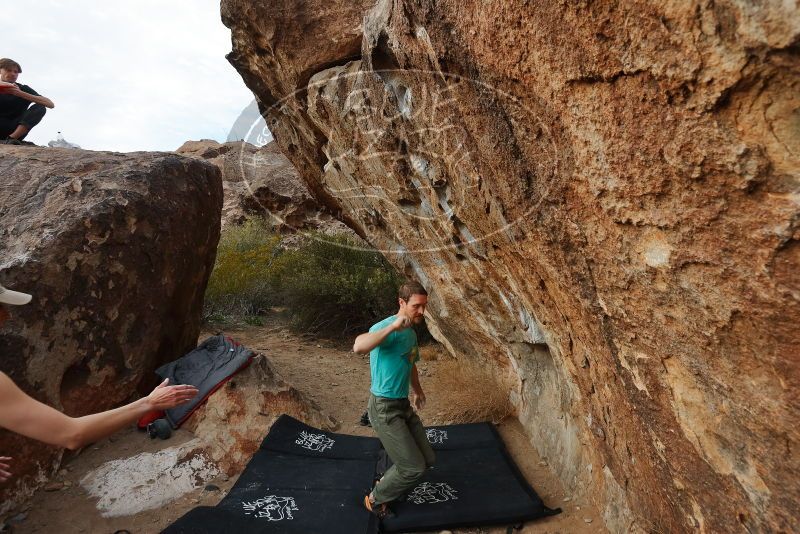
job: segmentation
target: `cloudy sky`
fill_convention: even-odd
[[[53,100],[56,106],[26,138],[43,146],[61,131],[66,139],[88,149],[124,151],[147,150],[175,150],[185,141],[205,138],[226,141],[237,119],[254,99],[240,77],[224,56],[231,50],[230,33],[220,20],[219,0],[138,0],[134,2],[83,0],[27,0],[23,2],[2,2],[3,25],[0,57],[9,57],[21,64],[23,72],[17,80]],[[253,128],[260,130],[262,123]]]

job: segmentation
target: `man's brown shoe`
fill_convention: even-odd
[[[394,517],[395,515],[386,503],[375,504],[372,500],[369,494],[364,497],[364,505],[367,510],[378,517],[378,519],[382,520],[389,517]]]

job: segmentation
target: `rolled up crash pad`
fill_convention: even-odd
[[[326,432],[307,425],[298,420],[287,415],[282,415],[275,422],[259,448],[269,450],[304,456],[347,459],[370,458],[377,460],[381,456],[382,448],[378,438],[364,437]]]
[[[186,384],[196,386],[199,391],[198,395],[187,403],[166,411],[166,418],[173,428],[178,428],[194,411],[211,394],[234,374],[249,364],[254,353],[242,345],[223,335],[216,335],[208,338],[196,348],[179,359],[159,367],[156,372],[162,379],[169,378],[171,384]]]

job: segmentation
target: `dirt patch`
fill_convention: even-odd
[[[122,517],[103,517],[96,501],[80,485],[80,480],[112,460],[124,462],[136,455],[145,453],[155,455],[168,449],[188,445],[194,436],[186,430],[179,430],[167,441],[151,440],[144,434],[130,428],[87,449],[67,462],[57,481],[65,482],[63,489],[49,492],[40,490],[23,508],[10,515],[24,511],[26,519],[14,525],[14,532],[55,532],[64,533],[113,532],[122,528],[138,534],[158,532],[189,510],[200,505],[214,505],[227,493],[237,478],[222,474],[208,480],[207,485],[190,490],[176,500],[153,509]],[[372,436],[372,430],[357,423],[366,408],[369,385],[369,358],[348,351],[353,339],[319,340],[293,334],[280,325],[226,331],[229,335],[256,351],[264,353],[281,376],[304,395],[311,398],[339,423],[339,433]],[[547,505],[565,509],[561,515],[526,524],[520,533],[568,532],[573,533],[605,532],[599,513],[585,502],[573,501],[550,470],[547,460],[538,455],[516,419],[506,418],[497,427],[524,476],[530,481]],[[452,375],[447,358],[434,355],[419,362],[422,383],[429,403],[420,415],[426,424],[441,424],[451,411]],[[457,529],[454,533],[505,534],[505,528]]]

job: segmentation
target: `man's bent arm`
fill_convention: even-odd
[[[49,98],[39,95],[33,95],[25,92],[20,89],[18,89],[9,93],[29,101],[35,103],[43,105],[50,109],[54,109],[54,103]]]
[[[368,353],[373,349],[381,344],[396,328],[394,322],[388,326],[374,332],[369,332],[359,335],[354,342],[353,350],[355,353],[364,354]]]

